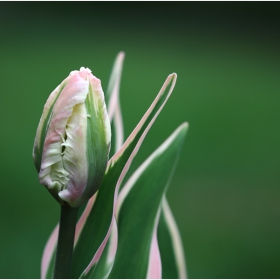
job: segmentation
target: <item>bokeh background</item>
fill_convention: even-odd
[[[185,249],[189,278],[280,278],[280,198],[279,177],[280,71],[279,39],[280,7],[279,2],[185,2],[102,3],[90,2],[26,3],[0,2],[0,123],[1,131],[0,160],[0,278],[38,278],[43,247],[59,216],[59,206],[43,187],[39,185],[31,154],[36,130],[44,103],[52,90],[73,70],[83,66],[91,68],[94,74],[101,79],[105,90],[113,61],[120,50],[126,53],[121,86],[121,99],[126,137],[131,132],[158,92],[168,74],[176,71],[178,78],[174,92],[149,134],[135,161],[139,165],[181,122],[188,121],[190,126],[185,145],[173,180],[168,192],[168,198],[181,232]]]

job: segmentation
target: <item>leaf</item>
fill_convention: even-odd
[[[157,223],[157,214],[160,209],[162,199],[174,171],[188,126],[184,123],[143,163],[132,175],[120,192],[117,204],[117,218],[119,238],[118,241],[118,248],[114,265],[109,278],[145,278],[148,274],[149,258],[154,230]]]
[[[113,223],[112,230],[110,234],[110,236],[103,252],[98,262],[95,267],[91,271],[91,272],[84,276],[87,278],[96,279],[104,279],[108,278],[114,263],[117,249],[118,237],[118,230],[116,221],[114,218]]]
[[[119,97],[120,83],[123,64],[125,53],[121,52],[117,55],[110,78],[108,88],[106,94],[105,93],[106,104],[108,104],[108,112],[109,118],[112,124],[111,129],[112,127],[112,142],[110,156],[116,153],[120,148],[123,143],[124,139],[123,130],[123,124],[120,105]]]
[[[57,224],[56,226],[51,234],[51,235],[48,240],[44,249],[43,255],[41,263],[41,279],[51,279],[52,277],[53,270],[54,264],[54,260],[58,235],[59,226]]]
[[[181,238],[176,223],[169,206],[165,196],[164,195],[162,203],[162,210],[159,223],[158,230],[158,240],[163,270],[162,271],[162,279],[183,279],[187,278],[186,265]]]
[[[150,247],[149,257],[147,274],[146,278],[151,279],[161,279],[162,271],[161,257],[160,254],[157,237],[158,224],[160,211],[158,211],[152,235],[152,239]]]
[[[121,183],[128,170],[133,159],[137,153],[149,130],[171,94],[176,82],[176,74],[171,74],[168,77],[159,93],[152,104],[136,127],[121,148],[111,159],[108,164],[108,167],[97,195],[96,200],[84,226],[74,251],[72,277],[77,278],[83,273],[83,277],[89,277],[100,258],[111,232],[114,216],[114,209],[118,194],[118,190]]]

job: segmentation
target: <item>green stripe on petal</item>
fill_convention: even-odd
[[[84,193],[81,199],[85,201],[89,199],[98,189],[103,178],[106,169],[110,147],[111,132],[109,119],[107,114],[106,107],[104,100],[104,96],[99,79],[94,78],[99,81],[99,85],[94,84],[94,88],[91,82],[89,85],[89,93],[85,102],[86,109],[87,113],[87,135],[86,139],[87,143],[87,151],[88,173],[88,182],[85,188]]]
[[[68,153],[69,157],[68,160],[73,166],[73,171],[77,160],[73,151],[75,150],[68,144],[72,141],[71,137],[76,137],[76,135],[69,135],[70,139],[67,139],[67,126],[71,121],[71,117],[76,106],[84,103],[88,93],[88,81],[82,77],[83,72],[76,71],[71,73],[67,80],[67,83],[53,106],[52,115],[49,124],[44,142],[41,166],[39,176],[40,183],[48,188],[51,193],[56,199],[60,200],[58,193],[68,187],[69,177],[68,178],[69,172],[64,167],[64,154],[67,154],[68,147],[72,152]],[[83,188],[79,183],[73,182],[69,182],[77,188]],[[80,124],[80,117],[76,124]],[[83,134],[86,129],[82,129]],[[88,178],[84,178],[85,183]],[[66,195],[62,193],[62,197],[65,196]]]
[[[54,105],[62,91],[67,83],[67,77],[50,95],[45,105],[44,104],[44,109],[41,117],[39,123],[36,134],[33,151],[33,157],[35,165],[37,172],[40,172],[40,169],[42,157],[44,142],[48,128],[51,117],[52,112]]]

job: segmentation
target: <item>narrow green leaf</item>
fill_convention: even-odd
[[[158,227],[158,233],[157,233],[160,252],[162,264],[162,279],[183,279],[187,278],[185,257],[184,256],[183,247],[179,232],[176,223],[169,206],[165,196],[164,195],[162,203],[162,210]]]
[[[159,93],[152,104],[134,130],[119,151],[109,161],[107,170],[100,187],[94,204],[81,233],[73,254],[73,259],[72,278],[78,278],[82,273],[85,278],[93,265],[94,267],[100,258],[110,234],[112,226],[114,214],[114,209],[118,193],[119,187],[133,159],[137,153],[146,135],[171,94],[176,82],[176,74],[171,74],[168,77]]]
[[[110,273],[112,269],[115,259],[117,247],[118,237],[118,230],[116,221],[114,218],[114,221],[111,233],[107,243],[101,256],[98,262],[95,266],[91,267],[89,271],[86,275],[82,275],[81,278],[94,279],[106,279]]]
[[[118,247],[115,262],[109,278],[146,278],[148,270],[149,257],[152,238],[157,216],[164,193],[168,186],[176,165],[186,133],[188,125],[183,123],[135,172],[130,178],[120,192],[117,204],[118,242]]]
[[[44,249],[44,251],[41,264],[41,278],[44,279],[52,279],[53,275],[54,264],[56,252],[56,247],[57,243],[59,226],[57,225],[53,231]]]
[[[105,94],[105,101],[107,105],[108,103],[108,111],[110,111],[109,115],[111,120],[114,114],[114,110],[113,108],[116,100],[111,98],[114,94],[118,93],[119,89],[121,76],[124,58],[125,55],[124,52],[120,52],[117,56],[114,62],[114,63],[110,76],[109,80],[108,87]],[[112,109],[110,109],[111,107],[112,105]]]
[[[123,126],[121,110],[120,105],[119,94],[121,78],[122,71],[124,58],[125,54],[121,51],[117,56],[115,60],[109,81],[108,88],[105,95],[105,98],[108,110],[108,114],[111,122],[112,136],[111,146],[110,157],[114,155],[120,148],[123,143],[124,139]]]

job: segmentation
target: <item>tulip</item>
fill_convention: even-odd
[[[72,71],[68,77],[51,93],[45,105],[37,130],[33,151],[33,157],[35,165],[39,174],[39,180],[62,205],[66,203],[71,207],[78,207],[88,200],[98,189],[105,172],[110,148],[111,136],[111,128],[100,80],[93,76],[90,69],[82,67],[79,71]]]

